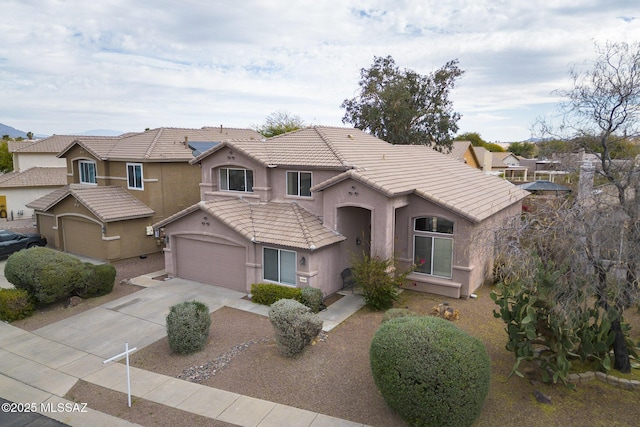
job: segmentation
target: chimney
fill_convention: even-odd
[[[592,194],[593,190],[595,172],[595,168],[591,161],[586,161],[581,164],[580,169],[578,187],[578,192],[577,199],[582,200],[588,197]]]
[[[491,173],[492,169],[492,161],[493,155],[490,151],[486,150],[484,151],[483,162],[483,172],[487,173]]]

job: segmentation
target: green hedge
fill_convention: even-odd
[[[35,247],[29,249],[21,250],[8,257],[5,269],[5,278],[17,288],[25,290],[40,304],[48,304],[71,295],[82,282],[85,275],[85,266],[78,258],[49,248]]]
[[[370,348],[370,363],[375,383],[388,405],[399,413],[412,426],[470,426],[479,416],[490,385],[490,360],[484,345],[480,340],[469,335],[450,322],[436,317],[422,317],[405,316],[385,321],[374,335]]]
[[[171,307],[166,319],[166,325],[169,345],[172,351],[182,354],[189,354],[203,349],[206,345],[210,330],[211,319],[208,307],[203,303],[196,301],[179,303]]]
[[[282,299],[291,299],[301,302],[302,289],[293,287],[289,287],[275,284],[265,283],[261,283],[259,284],[252,284],[251,288],[252,300],[255,303],[266,305],[271,305],[275,302]]]
[[[5,321],[10,322],[28,317],[32,314],[34,307],[28,292],[22,289],[0,289],[0,321]]]
[[[81,298],[91,298],[105,295],[111,292],[115,282],[116,274],[116,270],[114,266],[110,264],[103,264],[95,265],[91,263],[84,263],[85,269],[85,273],[82,281],[79,281],[75,291]]]

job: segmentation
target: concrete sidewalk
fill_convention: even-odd
[[[207,304],[211,311],[227,306],[263,315],[267,314],[268,308],[243,299],[244,293],[181,279],[173,279],[162,282],[148,282],[145,289],[30,333],[0,321],[0,396],[15,402],[44,404],[43,409],[51,408],[46,403],[65,403],[63,397],[79,379],[108,388],[126,393],[125,365],[117,363],[104,365],[102,361],[124,351],[124,342],[128,342],[130,347],[142,348],[166,336],[165,319],[171,305],[181,302],[196,299]],[[212,388],[135,368],[131,368],[132,395],[141,398],[233,424],[244,426],[363,426],[361,424]],[[364,305],[360,296],[348,294],[319,314],[326,330],[332,329]],[[40,412],[47,416],[73,426],[133,425],[108,415],[89,410],[85,413],[58,413]]]

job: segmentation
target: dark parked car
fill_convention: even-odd
[[[17,251],[35,246],[46,246],[47,242],[46,238],[40,234],[34,233],[23,234],[14,232],[9,230],[0,230],[0,257],[8,256]]]

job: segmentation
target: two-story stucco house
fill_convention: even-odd
[[[128,258],[159,251],[161,247],[151,228],[152,224],[188,207],[199,200],[200,168],[189,163],[194,157],[190,142],[218,142],[233,138],[261,138],[259,134],[253,130],[206,127],[201,129],[161,128],[115,137],[78,137],[57,155],[66,161],[67,185],[27,204],[34,210],[39,231],[47,237],[49,245],[65,251],[97,259],[112,260]]]
[[[415,262],[420,266],[410,275],[407,287],[457,297],[469,296],[482,283],[491,267],[490,250],[474,243],[482,230],[521,212],[521,201],[528,193],[501,179],[490,176],[425,146],[394,146],[361,131],[348,128],[313,127],[263,140],[239,140],[222,142],[205,151],[190,162],[199,165],[203,176],[200,185],[201,201],[153,225],[165,241],[165,261],[167,274],[248,292],[252,283],[272,282],[290,286],[321,288],[328,296],[343,287],[339,273],[363,252],[382,257],[396,256],[407,269]]]

